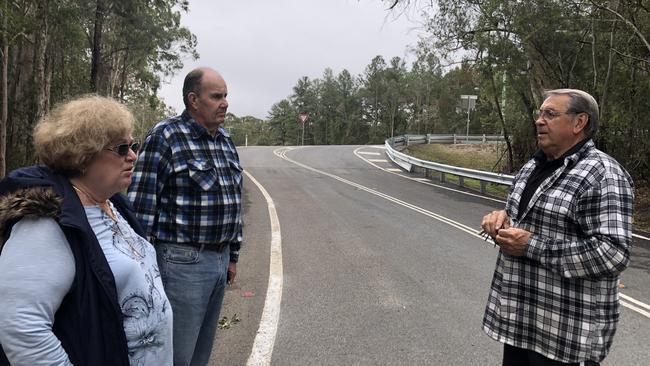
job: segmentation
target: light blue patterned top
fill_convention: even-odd
[[[124,327],[128,343],[130,365],[173,365],[172,338],[172,310],[164,291],[156,259],[156,252],[152,245],[134,232],[128,223],[111,205],[118,221],[113,220],[97,206],[85,206],[87,217],[107,260],[115,279],[119,303],[124,317]]]

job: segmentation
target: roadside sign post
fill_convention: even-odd
[[[305,146],[304,145],[304,138],[305,128],[305,124],[308,119],[308,114],[303,112],[304,113],[300,113],[298,117],[299,117],[299,121],[301,122],[302,126],[302,134],[301,145]]]
[[[477,99],[477,95],[461,95],[461,100],[467,100],[467,117],[466,138],[466,143],[468,142],[469,138],[469,133],[470,115],[470,111],[475,108],[475,104]]]

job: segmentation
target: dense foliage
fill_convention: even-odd
[[[382,56],[375,56],[362,74],[355,77],[346,70],[336,74],[329,68],[325,70],[321,78],[311,79],[304,77],[298,80],[290,96],[272,106],[266,123],[269,135],[266,140],[271,144],[294,145],[302,143],[302,127],[298,118],[299,114],[305,113],[309,116],[305,126],[305,144],[382,144],[387,137],[408,133],[416,134],[433,133],[465,133],[467,116],[466,112],[458,113],[459,95],[473,93],[476,86],[471,68],[464,66],[451,70],[444,74],[438,58],[423,43],[415,50],[416,58],[409,68],[400,57],[394,57],[387,62]],[[483,124],[474,112],[471,121],[471,133],[495,133],[493,126]]]
[[[544,89],[568,87],[586,90],[596,98],[600,106],[600,131],[597,140],[599,147],[617,158],[639,180],[647,180],[650,169],[650,143],[648,139],[650,120],[644,117],[650,112],[650,105],[647,101],[650,96],[650,43],[646,37],[650,32],[650,2],[646,0],[445,0],[428,1],[407,0],[384,1],[396,11],[414,10],[422,12],[428,20],[429,47],[443,58],[452,58],[461,51],[480,90],[479,114],[483,124],[499,125],[512,145],[512,169],[516,169],[529,155],[534,146],[531,125],[533,112],[541,103],[541,94]]]
[[[650,34],[650,5],[648,1],[600,0],[442,0],[433,1],[391,0],[386,2],[396,12],[419,11],[428,21],[423,39],[414,49],[415,61],[408,68],[400,57],[387,60],[377,55],[361,74],[355,77],[345,70],[337,75],[327,68],[320,79],[301,78],[288,98],[274,105],[268,116],[266,143],[285,145],[300,144],[301,129],[297,114],[309,113],[305,144],[353,144],[382,143],[386,137],[408,133],[465,133],[467,113],[457,109],[461,94],[478,94],[477,110],[471,113],[470,134],[504,134],[510,147],[505,155],[507,170],[515,171],[534,151],[533,111],[542,103],[542,90],[566,87],[583,89],[595,96],[601,107],[598,146],[621,161],[637,180],[646,180],[650,171],[650,120],[644,117],[650,114],[650,44],[644,35]]]
[[[435,133],[466,133],[467,112],[459,108],[460,94],[478,94],[477,109],[470,114],[469,133],[503,134],[507,138],[506,170],[515,171],[533,153],[534,144],[532,112],[540,105],[542,90],[563,87],[580,88],[594,95],[601,106],[601,125],[596,144],[622,162],[638,181],[647,180],[650,169],[650,120],[644,117],[650,114],[650,41],[650,5],[647,0],[383,0],[395,13],[418,11],[428,20],[420,43],[412,47],[413,61],[408,66],[403,58],[374,57],[359,76],[326,68],[320,78],[300,78],[287,98],[273,105],[266,120],[228,115],[227,123],[238,145],[295,145],[304,144],[379,144],[392,135]],[[137,134],[142,134],[151,124],[170,113],[156,95],[161,78],[181,68],[181,60],[187,55],[196,57],[196,38],[180,24],[180,14],[188,8],[187,0],[128,1],[108,0],[78,1],[0,0],[0,33],[2,64],[2,134],[6,129],[7,159],[0,153],[0,175],[7,161],[10,168],[34,162],[30,139],[32,126],[55,103],[89,91],[116,97],[130,105],[139,122]],[[299,114],[309,115],[303,129]],[[0,134],[0,145],[6,140]]]
[[[181,12],[187,11],[187,0],[133,0],[129,1],[111,0],[76,1],[72,0],[0,0],[0,39],[2,46],[2,116],[0,144],[6,142],[6,160],[4,146],[0,146],[0,177],[8,169],[33,163],[35,159],[32,149],[31,132],[36,122],[56,103],[86,93],[96,93],[116,98],[128,104],[134,112],[138,121],[136,134],[141,135],[152,121],[157,121],[167,114],[166,107],[156,95],[161,79],[182,67],[182,58],[188,56],[196,57],[196,37],[187,29],[180,26]]]

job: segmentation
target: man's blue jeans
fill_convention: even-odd
[[[229,248],[227,247],[221,252],[211,251],[188,246],[166,243],[156,243],[157,256],[163,284],[173,312],[173,338],[174,366],[203,366],[207,365],[213,345],[224,295],[229,261]]]

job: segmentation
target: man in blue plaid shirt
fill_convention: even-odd
[[[198,68],[187,74],[183,88],[183,98],[186,109],[181,115],[161,121],[149,131],[135,166],[133,178],[128,194],[150,240],[157,250],[160,274],[173,311],[174,365],[207,365],[212,348],[227,281],[233,281],[236,274],[236,264],[242,239],[241,203],[242,171],[236,149],[227,131],[222,128],[228,106],[226,82],[216,71],[208,68]]]
[[[618,286],[620,273],[628,266],[633,206],[633,185],[631,177],[613,158],[595,148],[593,139],[598,127],[598,105],[592,96],[583,91],[572,89],[558,89],[547,92],[535,121],[539,151],[516,175],[504,210],[492,212],[483,218],[482,227],[500,247],[483,323],[484,331],[492,338],[504,344],[503,365],[597,365],[605,358],[612,343],[619,317]]]

